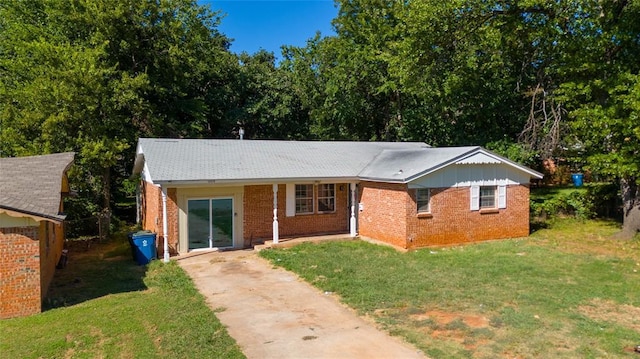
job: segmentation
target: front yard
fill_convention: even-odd
[[[617,230],[614,224],[607,222],[562,219],[554,222],[550,228],[541,230],[526,238],[455,247],[426,249],[405,253],[359,241],[300,245],[289,249],[262,251],[262,255],[277,264],[293,271],[322,290],[337,294],[343,302],[375,321],[392,334],[401,336],[434,358],[638,358],[633,348],[640,343],[640,240],[618,241],[607,238]]]
[[[5,358],[245,358],[239,348],[206,304],[203,297],[195,288],[191,280],[175,262],[165,265],[159,261],[154,261],[148,266],[139,266],[132,260],[128,245],[125,241],[94,245],[91,249],[72,248],[68,265],[65,269],[58,270],[45,305],[54,308],[30,317],[9,319],[0,321],[0,357]]]

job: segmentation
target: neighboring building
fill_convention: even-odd
[[[159,233],[159,243],[166,243],[166,253],[177,254],[205,248],[245,248],[268,239],[338,233],[368,237],[406,248],[525,236],[529,235],[529,183],[531,178],[542,178],[541,174],[479,147],[432,148],[423,143],[285,141],[249,140],[139,139],[133,173],[141,175],[140,215],[143,228]]]
[[[41,305],[52,279],[64,245],[63,214],[62,196],[69,192],[69,188],[66,173],[74,159],[74,153],[61,153],[59,154],[13,158],[0,158],[0,318],[7,318],[30,315],[41,311]]]

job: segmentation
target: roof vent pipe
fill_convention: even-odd
[[[244,133],[244,129],[241,127],[240,126],[239,130],[238,134],[239,133],[240,140],[243,140]]]

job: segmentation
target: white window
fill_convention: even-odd
[[[430,189],[422,189],[422,188],[416,190],[416,194],[417,212],[420,213],[429,213],[430,211]]]
[[[318,188],[318,212],[322,213],[335,212],[335,184],[321,184]]]
[[[310,214],[314,212],[313,201],[314,203],[314,188],[313,184],[295,184],[295,214]]]
[[[471,186],[471,192],[470,196],[471,200],[470,205],[471,210],[492,209],[502,209],[506,208],[506,186]]]
[[[480,189],[480,196],[479,194],[480,206],[479,204],[480,209],[496,208],[496,186],[481,186]]]

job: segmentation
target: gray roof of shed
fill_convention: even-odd
[[[149,174],[154,182],[180,182],[220,180],[218,181],[249,180],[300,179],[307,178],[357,178],[358,174],[379,154],[386,149],[412,149],[429,148],[425,143],[415,142],[365,142],[242,140],[180,139],[160,139],[140,138],[138,144],[138,154],[134,172],[139,173],[142,169],[142,162],[146,163]]]
[[[74,152],[64,153],[24,157],[0,158],[0,209],[5,209],[59,221],[64,220],[65,215],[59,212],[61,199],[62,181],[64,175],[74,160]]]

